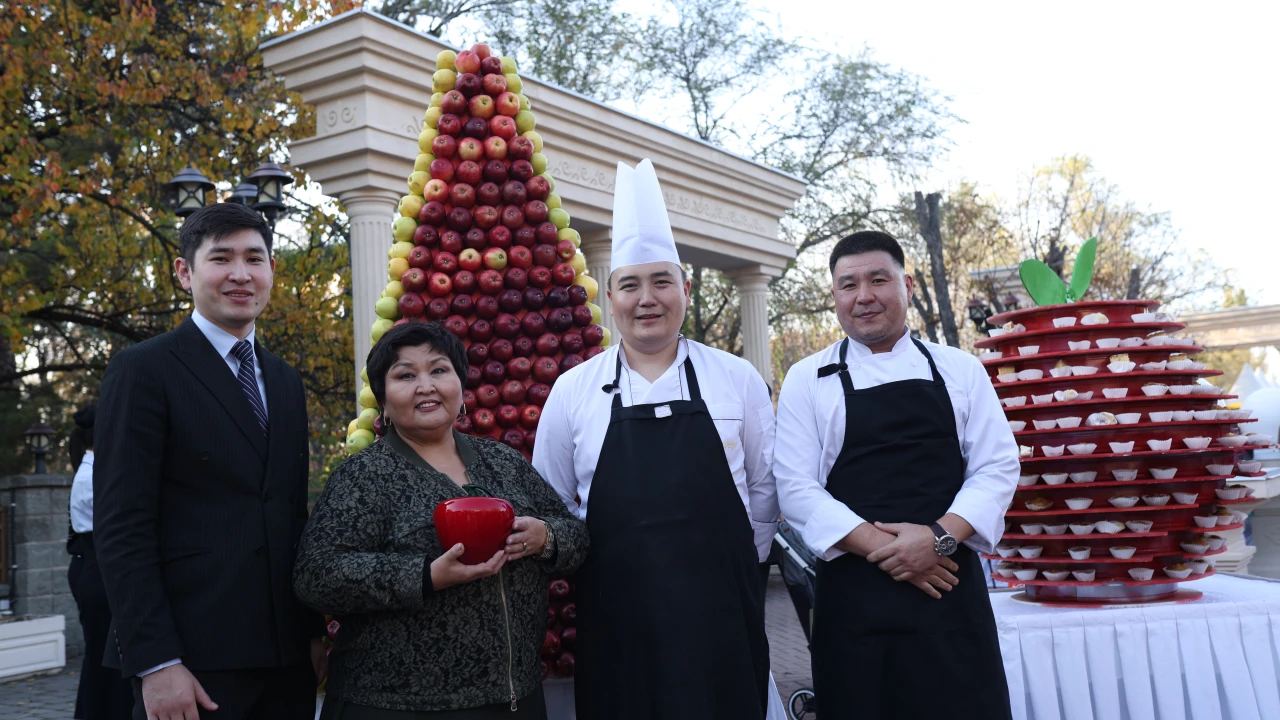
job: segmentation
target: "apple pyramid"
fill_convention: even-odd
[[[557,376],[599,353],[609,344],[609,331],[601,325],[601,309],[592,303],[599,289],[596,281],[587,275],[578,232],[573,229],[547,169],[547,158],[513,58],[493,56],[488,45],[478,44],[463,52],[443,51],[437,56],[431,103],[426,112],[413,173],[407,179],[409,192],[399,203],[388,264],[389,282],[377,304],[371,337],[374,344],[392,325],[416,320],[437,321],[465,342],[470,367],[463,397],[467,413],[454,424],[459,431],[478,436],[491,436],[531,456],[542,406]],[[383,433],[376,403],[367,382],[359,397],[362,413],[348,426],[347,451],[358,452]]]

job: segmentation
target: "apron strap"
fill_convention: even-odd
[[[701,399],[700,388],[694,367],[691,361],[691,355],[687,354],[683,365],[689,388],[690,401],[697,401]]]
[[[818,378],[822,378],[835,374],[839,374],[843,389],[846,395],[852,393],[854,389],[848,370],[848,366],[846,362],[846,358],[849,340],[845,338],[840,345],[839,354],[839,362],[821,367],[818,371]]]
[[[935,361],[922,342],[913,337],[912,341],[919,350],[924,356],[928,362],[930,367],[934,384],[937,385],[945,384],[936,366]]]
[[[618,408],[622,407],[620,388],[620,379],[622,370],[621,357],[621,349],[619,349],[615,364],[615,376],[612,382],[603,386],[601,390],[607,394],[613,394],[613,407]],[[689,387],[690,400],[696,401],[701,399],[700,388],[695,370],[691,360],[691,355],[687,354],[683,366]]]

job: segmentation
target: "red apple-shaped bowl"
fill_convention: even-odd
[[[504,547],[515,517],[514,509],[508,501],[500,498],[475,496],[447,499],[436,506],[433,518],[442,547],[446,550],[459,542],[465,546],[460,561],[464,564],[471,565],[480,564],[488,560]]]

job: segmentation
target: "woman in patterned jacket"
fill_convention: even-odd
[[[410,322],[389,329],[371,351],[366,367],[387,431],[384,438],[344,461],[332,474],[301,539],[294,574],[294,588],[301,601],[319,611],[337,616],[341,626],[330,656],[330,670],[322,720],[457,720],[544,718],[539,652],[546,632],[548,576],[576,568],[587,554],[587,530],[519,452],[495,441],[463,435],[452,427],[462,409],[467,360],[461,341],[436,323]],[[464,496],[468,484],[511,502],[517,516],[505,548],[480,565],[461,564],[462,544],[442,548],[431,515],[442,500]]]

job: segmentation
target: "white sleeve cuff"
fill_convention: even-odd
[[[819,504],[803,527],[802,537],[821,560],[829,561],[847,553],[834,546],[846,536],[865,521],[841,502],[832,498]]]
[[[183,660],[179,659],[174,659],[138,673],[137,677],[141,678],[158,671],[175,665],[181,664]]]
[[[982,493],[962,488],[949,508],[947,513],[957,515],[965,520],[973,527],[975,532],[964,544],[977,552],[992,553],[1003,535],[1005,508],[997,505]]]

